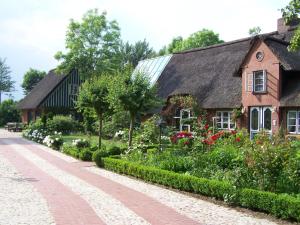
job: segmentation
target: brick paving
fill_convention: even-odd
[[[234,210],[180,194],[152,185],[99,169],[94,167],[93,163],[81,162],[37,144],[23,139],[17,135],[0,130],[0,157],[7,159],[24,178],[31,178],[37,182],[29,182],[43,197],[47,203],[49,212],[53,217],[56,224],[78,225],[109,224],[115,225],[122,224],[144,224],[171,225],[208,224],[276,224],[275,222],[264,219],[257,218]],[[48,223],[39,223],[44,225],[53,224],[53,221]],[[37,210],[41,206],[37,205]]]

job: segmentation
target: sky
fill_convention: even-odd
[[[132,43],[145,38],[155,50],[159,50],[162,46],[166,45],[175,37],[180,36],[187,37],[191,34],[204,28],[210,29],[219,34],[220,38],[225,41],[230,41],[248,36],[249,28],[260,26],[263,33],[276,31],[277,19],[281,17],[280,9],[286,6],[289,0],[207,0],[113,0],[0,0],[0,58],[5,59],[12,72],[13,79],[16,83],[15,91],[10,94],[16,100],[23,98],[23,92],[20,86],[24,74],[31,68],[47,71],[56,67],[59,63],[53,58],[57,51],[64,51],[66,30],[71,18],[79,22],[84,13],[90,9],[98,8],[99,12],[106,11],[108,19],[117,21],[121,29],[122,40]]]

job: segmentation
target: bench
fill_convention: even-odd
[[[23,125],[22,123],[14,122],[10,122],[6,124],[5,129],[9,130],[7,131],[17,132],[21,132],[23,129]]]

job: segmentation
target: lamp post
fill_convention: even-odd
[[[161,139],[162,133],[162,128],[166,125],[166,121],[161,117],[157,120],[156,124],[159,128],[159,139],[160,151],[162,151],[162,143]]]

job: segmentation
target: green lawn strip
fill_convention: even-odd
[[[223,181],[212,180],[204,178],[200,178],[188,175],[182,174],[147,166],[142,165],[124,160],[109,158],[103,158],[103,163],[101,163],[104,168],[118,173],[132,176],[151,182],[160,184],[184,191],[196,193],[227,201],[247,208],[262,211],[284,219],[291,219],[300,222],[300,199],[295,198],[286,194],[279,194],[251,189],[238,189],[227,182]]]

